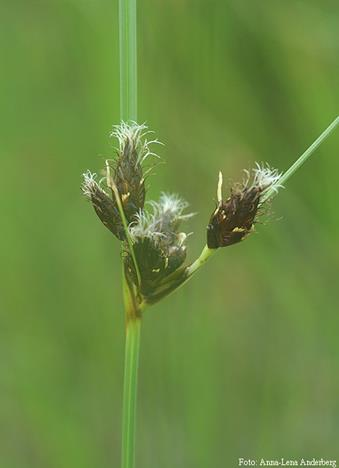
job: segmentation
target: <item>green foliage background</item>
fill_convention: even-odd
[[[91,0],[25,1],[15,0],[2,5],[0,39],[3,60],[0,81],[1,119],[1,229],[0,430],[0,468],[105,468],[119,466],[124,334],[118,243],[96,218],[91,208],[80,195],[80,175],[88,168],[98,170],[113,151],[108,135],[111,125],[119,121],[118,10],[117,0]],[[339,263],[338,170],[338,132],[325,143],[275,200],[271,220],[242,244],[219,252],[189,285],[144,314],[138,406],[137,468],[177,468],[236,467],[238,457],[338,457],[339,415],[338,273]],[[217,171],[222,168],[226,180],[235,180],[256,161],[266,161],[284,171],[339,113],[338,1],[218,0],[139,0],[139,114],[167,145],[159,150],[166,163],[151,180],[150,197],[157,197],[162,190],[180,192],[200,214],[191,222],[190,259],[196,258],[205,241],[205,227],[214,205]]]

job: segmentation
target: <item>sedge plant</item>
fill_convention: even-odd
[[[148,307],[158,302],[188,282],[210,257],[222,248],[236,244],[248,237],[253,232],[256,222],[266,203],[274,197],[287,181],[339,124],[338,116],[288,170],[282,173],[266,164],[258,164],[250,171],[246,171],[242,181],[232,186],[227,197],[223,196],[223,176],[219,171],[215,207],[207,224],[206,243],[199,257],[192,264],[185,264],[187,249],[187,234],[181,230],[181,225],[189,220],[193,213],[187,213],[188,203],[175,194],[162,193],[158,201],[146,201],[146,181],[154,166],[158,156],[153,150],[158,143],[144,124],[137,124],[137,51],[136,28],[136,0],[119,0],[120,54],[120,91],[121,123],[112,127],[111,135],[118,143],[115,156],[106,162],[102,179],[88,170],[84,175],[82,189],[84,194],[90,201],[98,217],[121,244],[122,277],[126,324],[125,359],[124,377],[121,468],[135,468],[135,430],[138,369],[142,315]]]

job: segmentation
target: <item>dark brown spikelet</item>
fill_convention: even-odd
[[[252,188],[239,190],[236,189],[231,191],[231,195],[227,200],[220,203],[212,215],[207,230],[207,244],[209,248],[214,249],[231,245],[240,241],[251,232],[258,209],[261,191],[257,186]]]
[[[133,246],[135,255],[141,276],[141,286],[140,291],[146,300],[153,294],[166,278],[178,269],[184,262],[186,258],[186,246],[182,245],[173,245],[169,247],[160,243],[156,243],[147,237],[136,241]],[[125,264],[127,268],[127,272],[133,282],[137,285],[137,277],[134,266],[133,260],[130,254],[126,251]]]
[[[134,251],[141,276],[141,293],[146,299],[154,293],[162,282],[166,278],[180,267],[186,259],[186,246],[173,246],[169,249],[162,248],[161,244],[156,244],[148,238],[144,238],[137,241],[134,245]],[[125,264],[128,275],[136,285],[137,280],[133,262],[130,254],[126,253]]]
[[[134,217],[139,211],[143,209],[145,202],[145,180],[142,165],[149,155],[155,155],[150,150],[150,145],[158,140],[150,141],[146,140],[145,135],[148,134],[146,125],[139,125],[135,123],[127,124],[123,122],[120,125],[114,126],[111,135],[117,139],[119,143],[119,148],[117,151],[117,157],[112,166],[113,181],[117,188],[120,195],[126,217],[128,222],[132,222]]]
[[[120,240],[125,240],[125,236],[124,229],[116,203],[114,202],[98,184],[95,180],[95,176],[88,171],[88,172],[84,174],[84,181],[82,187],[83,192],[88,199],[90,200],[97,215],[104,225]]]
[[[113,179],[121,198],[125,214],[128,221],[131,222],[135,214],[144,207],[145,199],[145,187],[142,168],[139,159],[137,150],[132,139],[127,139],[124,147],[122,153],[118,154],[118,158],[115,164]]]
[[[276,169],[272,169],[267,165],[261,165],[257,163],[255,168],[250,172],[245,170],[246,178],[241,184],[236,184],[231,190],[230,197],[225,201],[222,200],[222,175],[220,171],[217,193],[217,198],[218,202],[217,207],[211,216],[207,229],[207,246],[211,249],[216,249],[220,247],[225,247],[237,243],[243,239],[252,231],[259,208],[264,201],[263,196],[269,188],[276,191],[280,186],[279,181],[281,175]]]

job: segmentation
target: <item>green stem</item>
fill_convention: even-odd
[[[135,269],[137,278],[138,286],[139,288],[141,285],[141,278],[138,264],[136,258],[135,254],[132,240],[129,232],[127,220],[124,211],[118,190],[113,180],[109,176],[107,185],[111,188],[116,201],[123,225],[130,253],[131,254]],[[109,167],[107,164],[107,171],[109,171]]]
[[[124,379],[123,402],[123,415],[122,438],[122,455],[121,468],[134,468],[135,460],[135,432],[137,389],[137,379],[139,359],[140,338],[141,324],[141,317],[136,316],[127,321],[126,330],[125,357]]]
[[[140,341],[141,319],[141,306],[135,290],[127,281],[123,270],[123,280],[125,304],[126,326],[125,361],[124,380],[123,403],[122,442],[122,453],[121,468],[134,468],[135,456],[135,425],[136,415],[137,381]],[[137,121],[137,51],[136,0],[119,0],[119,28],[120,50],[120,114],[121,120],[126,122]],[[126,222],[121,204],[119,195],[114,191],[123,221],[129,246],[137,272],[139,285],[140,283],[140,275],[130,240]]]
[[[200,255],[186,270],[186,278],[185,282],[189,280],[195,272],[203,266],[216,251],[216,249],[211,249],[206,245],[205,245]]]
[[[139,359],[141,321],[141,316],[143,305],[138,303],[133,290],[128,283],[125,275],[123,273],[123,287],[126,318],[125,364],[124,371],[123,409],[122,430],[122,445],[121,468],[134,468],[135,460],[135,437],[136,415],[137,387],[137,383]]]
[[[120,62],[120,116],[121,120],[126,122],[137,121],[137,0],[119,0],[119,28]],[[121,203],[120,196],[114,184],[110,179],[109,174],[109,165],[107,165],[109,184],[113,190],[123,223],[130,251],[136,271],[139,287],[141,281],[139,269],[136,260],[125,217]]]
[[[323,132],[306,150],[294,163],[287,171],[283,173],[278,182],[279,185],[283,185],[306,161],[312,154],[322,143],[335,129],[339,124],[339,116],[334,119],[334,120]],[[272,198],[277,192],[274,186],[267,191],[264,195],[261,200],[261,204],[270,198]]]
[[[136,0],[119,0],[119,27],[120,49],[120,116],[122,121],[137,121],[137,33],[136,35],[137,27],[136,23],[137,13]]]

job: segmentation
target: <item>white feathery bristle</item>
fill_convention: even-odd
[[[94,190],[98,187],[99,187],[95,179],[96,179],[97,175],[96,173],[91,173],[88,169],[83,175],[83,179],[84,179],[81,187],[84,195],[89,198],[91,198],[91,196]]]
[[[157,213],[159,217],[164,216],[169,216],[181,220],[187,219],[195,215],[195,213],[190,213],[183,215],[183,211],[189,206],[188,202],[187,202],[181,198],[176,194],[171,194],[163,192],[160,197],[159,203],[152,202],[153,208]]]
[[[161,232],[157,231],[157,221],[153,213],[148,213],[142,210],[135,215],[135,222],[129,226],[129,230],[132,240],[135,241],[138,239],[143,239],[147,238],[157,242],[159,238],[165,236]]]
[[[148,238],[152,240],[156,243],[162,238],[166,238],[169,233],[163,232],[163,226],[168,224],[176,220],[184,220],[194,215],[193,213],[185,215],[182,214],[184,209],[189,205],[177,195],[173,194],[162,193],[159,202],[151,201],[147,203],[153,208],[151,213],[142,210],[135,216],[135,222],[130,225],[129,229],[131,236],[134,241],[139,238]],[[184,243],[184,238],[182,235],[180,242]]]
[[[119,151],[123,153],[125,148],[127,144],[130,144],[139,151],[138,158],[138,162],[141,163],[149,156],[159,157],[158,155],[150,150],[150,145],[154,144],[163,144],[156,139],[148,141],[145,137],[146,135],[154,132],[148,130],[148,128],[145,123],[143,124],[139,124],[133,121],[129,124],[123,121],[118,125],[114,125],[112,130],[109,136],[117,138],[119,145]]]
[[[270,188],[277,190],[283,186],[278,183],[281,177],[281,173],[276,169],[272,168],[268,165],[261,165],[258,163],[256,163],[256,168],[253,169],[254,176],[252,186],[258,186],[262,192]]]
[[[159,207],[162,212],[165,213],[171,213],[171,214],[180,216],[182,213],[184,209],[188,207],[188,203],[180,198],[178,195],[174,194],[162,193],[160,197],[159,203]]]
[[[122,121],[119,125],[114,125],[112,130],[109,136],[117,138],[119,145],[121,151],[125,146],[127,141],[132,141],[136,147],[140,145],[140,139],[143,135],[142,132],[148,128],[144,123],[140,125],[135,122],[128,124]]]

